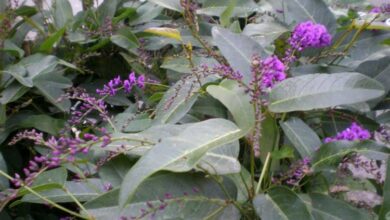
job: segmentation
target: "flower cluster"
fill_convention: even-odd
[[[333,137],[329,137],[325,138],[324,142],[327,143],[340,140],[354,141],[357,140],[366,140],[371,138],[371,136],[370,132],[359,125],[357,123],[353,122],[351,125],[351,126],[340,132],[335,136]]]
[[[291,47],[296,50],[301,51],[306,48],[312,47],[319,48],[330,45],[332,38],[328,32],[325,26],[321,24],[316,24],[311,21],[307,21],[299,24],[295,27],[293,31],[291,36],[288,41]]]
[[[285,80],[287,76],[285,72],[286,68],[284,64],[280,61],[278,57],[273,55],[263,60],[258,56],[254,56],[252,59],[252,68],[251,66],[252,76],[251,85],[253,86],[255,85],[263,91],[273,87],[276,83]]]
[[[118,76],[115,78],[111,80],[105,85],[104,85],[103,89],[97,89],[96,92],[97,93],[102,96],[106,96],[107,95],[112,96],[116,95],[118,91],[122,88],[124,89],[126,93],[130,93],[132,88],[136,86],[140,88],[144,88],[145,86],[145,79],[144,75],[141,75],[137,78],[134,72],[133,72],[129,74],[128,79],[122,80],[120,76]]]
[[[288,173],[288,178],[286,181],[287,184],[292,185],[297,185],[303,177],[307,174],[311,172],[310,166],[310,162],[311,162],[309,158],[305,158],[303,159],[298,161],[291,166],[291,168]]]
[[[74,90],[67,94],[67,98],[77,101],[75,105],[71,108],[71,117],[68,122],[72,125],[78,125],[82,123],[85,119],[86,116],[93,111],[95,111],[99,112],[99,116],[105,121],[109,121],[110,119],[109,112],[108,114],[107,106],[103,99],[98,99],[89,95],[85,90],[81,89],[74,89]],[[94,125],[95,123],[94,121],[90,121],[91,123],[90,124]]]
[[[389,3],[387,4],[383,4],[379,6],[373,7],[370,11],[370,13],[383,13],[385,14],[390,13],[390,5]]]
[[[277,56],[273,55],[265,59],[262,63],[263,72],[261,82],[261,88],[264,89],[272,88],[275,84],[277,82],[278,82],[282,81],[286,79],[286,75],[285,71],[286,69],[284,64],[279,60]]]
[[[15,187],[19,187],[23,185],[30,185],[35,178],[42,170],[54,168],[60,166],[61,163],[74,162],[75,160],[75,156],[80,153],[87,154],[92,145],[101,141],[101,147],[104,147],[111,142],[111,137],[105,128],[102,128],[98,130],[102,133],[101,137],[86,132],[81,139],[77,134],[76,137],[69,137],[63,136],[56,138],[52,136],[46,140],[43,137],[43,133],[37,132],[35,130],[25,131],[16,135],[16,137],[8,144],[13,145],[23,139],[33,140],[35,144],[47,147],[51,151],[45,156],[35,156],[23,170],[25,177],[23,181],[20,174],[16,173],[14,178],[12,181]]]

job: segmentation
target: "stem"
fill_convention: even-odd
[[[65,194],[69,195],[72,199],[78,206],[81,210],[85,212],[88,217],[89,215],[88,219],[92,219],[92,218],[89,214],[87,210],[85,208],[80,202],[81,201],[76,200],[78,199],[64,187],[63,186],[63,190],[67,193]]]
[[[258,194],[261,186],[261,184],[263,180],[267,169],[268,169],[269,163],[271,157],[271,153],[268,152],[267,155],[264,165],[264,167],[263,168],[259,179],[258,182],[256,189],[255,194]]]

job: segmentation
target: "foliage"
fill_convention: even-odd
[[[390,214],[389,175],[390,134],[389,117],[390,64],[388,43],[390,6],[373,1],[299,0],[230,0],[151,0],[147,1],[105,0],[99,5],[87,0],[82,1],[82,10],[76,11],[74,2],[67,0],[54,0],[50,3],[28,5],[9,0],[0,2],[0,91],[0,163],[0,219],[268,219],[387,219]]]

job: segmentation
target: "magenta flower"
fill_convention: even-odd
[[[319,48],[331,45],[332,36],[328,32],[325,26],[321,24],[316,24],[311,21],[307,21],[299,24],[295,27],[293,31],[291,36],[288,41],[291,47],[296,50],[301,51],[306,48],[312,47]]]
[[[134,85],[142,89],[145,87],[145,76],[141,75],[137,78],[134,72],[130,72],[128,79],[122,80],[119,76],[109,81],[109,83],[103,86],[103,89],[97,89],[96,91],[99,95],[103,96],[107,95],[112,96],[116,95],[120,88],[121,88],[122,86],[126,93],[130,93]]]
[[[349,127],[342,131],[336,134],[336,136],[332,137],[328,137],[324,139],[324,142],[327,143],[340,140],[354,141],[359,140],[366,140],[371,138],[371,135],[369,131],[365,129],[361,126],[354,122],[353,122],[350,127]]]
[[[264,60],[262,63],[262,70],[263,72],[261,82],[261,88],[264,89],[272,88],[275,84],[277,82],[284,81],[282,80],[286,79],[285,66],[278,58],[277,56],[273,55]]]

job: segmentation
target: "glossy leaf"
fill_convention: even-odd
[[[343,141],[334,142],[328,143],[320,147],[320,148],[315,154],[311,162],[313,170],[318,170],[335,167],[340,163],[343,157],[351,153],[357,153],[365,156],[371,159],[378,160],[383,160],[387,159],[388,155],[390,154],[390,150],[386,147],[371,141],[366,141],[361,143],[359,142]]]
[[[211,85],[207,87],[207,92],[216,99],[223,103],[232,115],[236,123],[245,135],[254,125],[255,118],[253,108],[250,102],[250,98],[248,94],[246,94],[243,88],[239,86],[237,82],[230,80],[224,80],[219,86]]]
[[[182,41],[181,35],[179,31],[176,29],[171,28],[167,28],[163,27],[165,28],[149,28],[144,31],[144,32],[149,33],[155,34],[161,36],[178,40],[178,41]]]
[[[322,0],[288,0],[281,3],[277,9],[283,10],[284,17],[287,24],[298,23],[310,20],[316,23],[324,24],[328,29],[335,30],[336,26],[336,20],[334,15]]]
[[[198,90],[199,92],[200,86],[195,76],[190,76],[180,80],[165,93],[162,100],[161,100],[156,109],[156,115],[153,124],[163,124],[167,123],[174,124],[178,122],[191,108],[197,99],[199,95]],[[209,77],[200,79],[202,84],[209,82],[215,79],[215,77]]]
[[[310,194],[311,204],[310,208],[311,208],[313,216],[317,219],[340,220],[362,220],[371,219],[369,214],[363,210],[356,208],[345,202],[341,200],[333,198],[329,196],[317,193],[312,193],[314,194]]]
[[[382,84],[359,73],[336,73],[334,74],[312,74],[290,78],[276,85],[272,90],[270,94],[270,102],[269,109],[273,112],[280,112],[303,111],[324,108],[335,107],[339,105],[344,105],[358,103],[374,99],[384,95],[384,90]]]
[[[287,188],[281,187],[275,187],[268,190],[267,194],[263,194],[257,195],[253,201],[253,204],[256,211],[257,215],[263,219],[272,220],[284,220],[307,219],[314,219],[304,202],[294,192]]]
[[[158,171],[166,169],[166,167],[180,160],[184,160],[190,167],[196,165],[204,154],[209,150],[236,140],[242,136],[241,130],[237,128],[234,124],[229,121],[221,119],[212,119],[201,122],[190,125],[181,132],[178,136],[166,138],[156,145],[139,160],[126,175],[121,188],[119,203],[122,208],[130,201],[139,185],[147,178]],[[160,160],[156,160],[157,156]]]
[[[180,12],[183,11],[183,8],[180,3],[180,0],[149,0],[149,2],[151,2],[165,8],[176,11]]]
[[[40,46],[39,51],[41,52],[50,53],[52,50],[55,44],[59,41],[60,41],[65,32],[65,28],[62,28],[56,32],[52,35],[47,38]]]
[[[82,202],[91,200],[102,194],[104,192],[104,188],[103,184],[100,180],[96,179],[88,179],[85,181],[65,181],[64,188],[69,192],[67,193],[61,189],[54,189],[46,191],[41,192],[40,194],[45,197],[55,202],[59,203],[74,202],[74,200],[67,194],[70,193],[77,199]],[[21,199],[25,202],[36,203],[44,203],[46,202],[32,194],[28,194]]]
[[[214,27],[212,30],[212,34],[214,42],[218,47],[221,52],[233,68],[243,74],[243,78],[244,82],[249,83],[251,76],[251,60],[254,55],[260,55],[264,58],[266,55],[263,48],[255,41],[249,37],[245,35],[233,33],[225,29]]]
[[[5,160],[4,159],[3,154],[0,153],[0,170],[6,173],[8,173],[7,165]],[[8,179],[2,176],[0,178],[0,189],[3,190],[9,187],[9,183]]]
[[[198,174],[182,174],[166,173],[154,176],[145,181],[136,192],[133,200],[122,209],[117,204],[119,193],[115,190],[101,196],[85,204],[88,212],[94,216],[97,220],[104,219],[117,219],[122,216],[133,217],[138,217],[142,215],[144,210],[144,218],[148,218],[152,216],[156,219],[176,218],[193,219],[206,218],[214,213],[213,217],[221,219],[232,218],[237,220],[240,216],[239,212],[232,206],[225,202],[226,196],[219,186],[213,181]],[[225,178],[221,180],[228,193],[232,196],[236,195],[236,190],[232,182]],[[227,217],[223,218],[224,214]]]
[[[69,1],[67,0],[55,0],[54,5],[55,6],[54,11],[54,19],[56,27],[59,29],[63,28],[67,23],[73,19],[73,13],[71,5]]]

